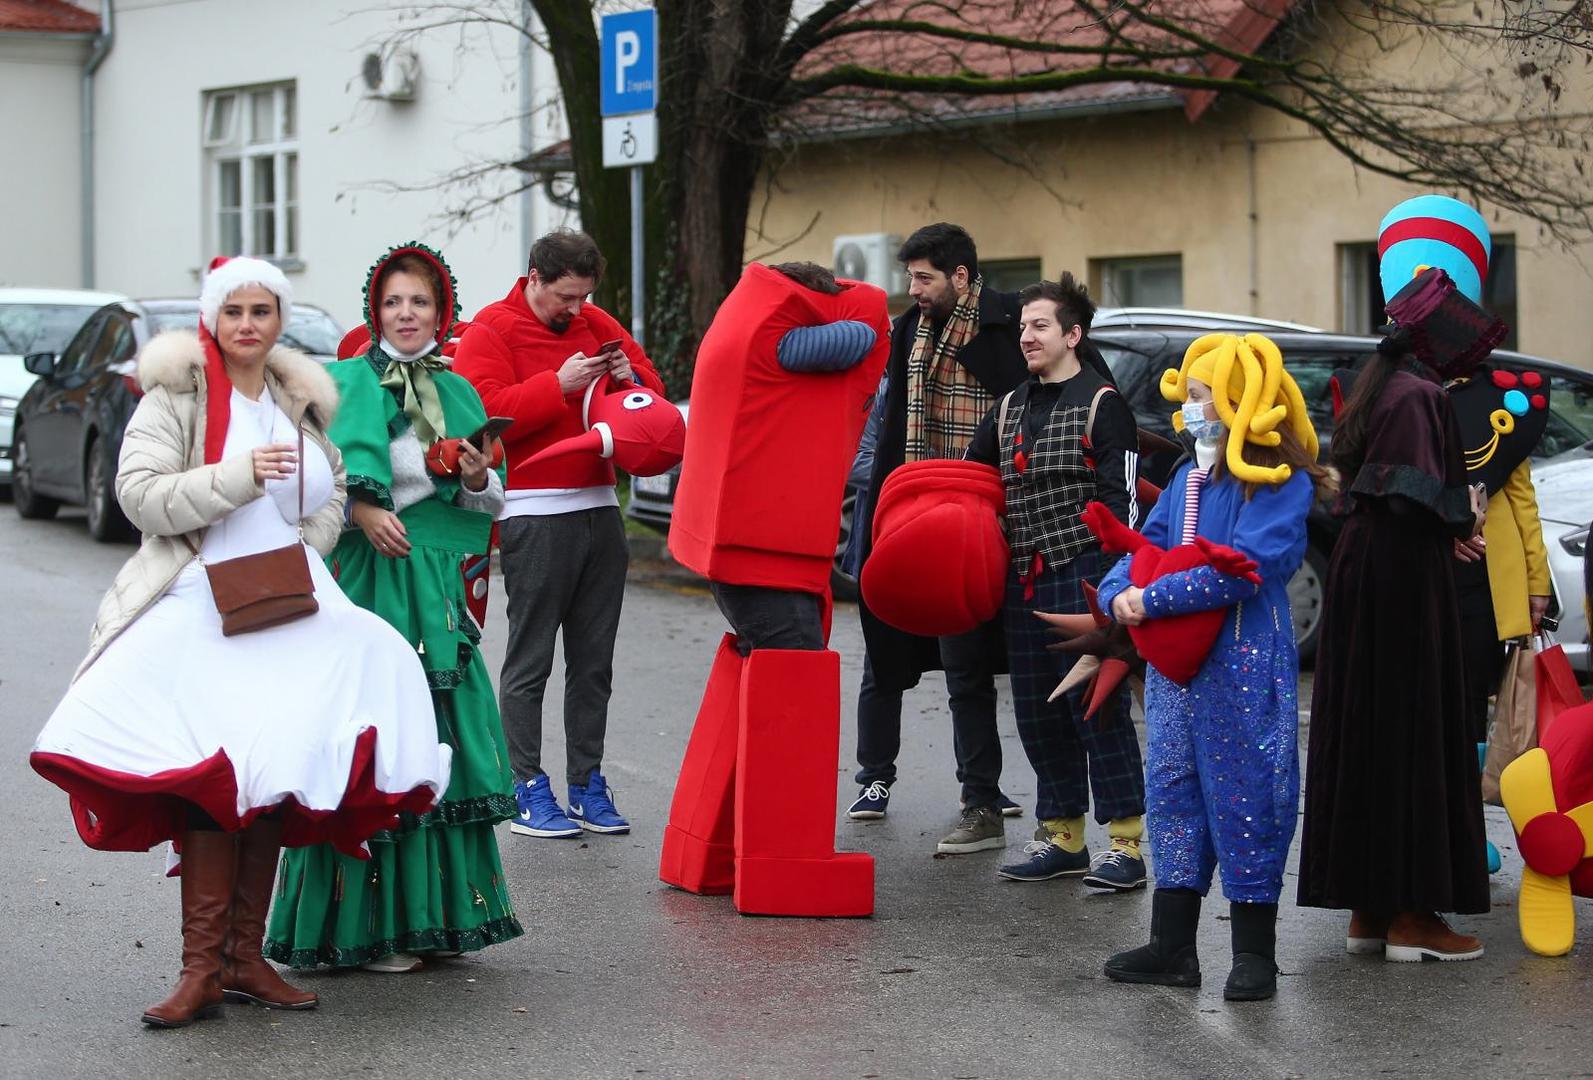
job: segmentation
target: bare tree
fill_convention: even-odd
[[[1593,204],[1586,175],[1592,125],[1581,94],[1593,56],[1593,3],[1588,0],[1017,0],[825,0],[794,10],[793,0],[655,0],[660,30],[659,157],[648,176],[649,266],[657,293],[649,310],[685,314],[653,348],[679,378],[700,333],[741,271],[753,198],[792,148],[822,132],[924,130],[1016,120],[1037,105],[1109,86],[1161,88],[1182,94],[1190,117],[1239,99],[1300,123],[1361,169],[1518,211],[1564,242],[1593,235]],[[606,5],[582,0],[530,0],[560,77],[582,220],[610,256],[614,284],[628,281],[628,210],[623,174],[603,168],[598,103],[598,45],[593,16]],[[518,0],[415,4],[414,32],[475,21],[527,28],[517,16]],[[1438,50],[1442,63],[1406,63],[1424,50]]]

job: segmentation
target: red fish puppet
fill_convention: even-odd
[[[622,384],[608,377],[594,381],[587,389],[583,405],[583,422],[587,430],[582,434],[553,443],[528,459],[531,464],[570,454],[593,453],[604,459],[612,459],[615,465],[631,475],[647,477],[663,474],[681,462],[685,446],[685,420],[677,407],[638,383]]]

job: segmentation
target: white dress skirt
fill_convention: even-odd
[[[264,811],[279,810],[287,847],[329,842],[350,855],[363,856],[365,839],[394,824],[399,810],[423,814],[447,788],[452,749],[438,741],[432,701],[422,664],[405,638],[380,618],[347,600],[315,550],[304,545],[320,610],[316,614],[268,629],[224,638],[204,566],[191,561],[164,595],[112,642],[70,688],[36,740],[31,762],[38,772],[68,792],[79,833],[89,846],[107,850],[145,850],[183,834],[195,804],[227,831],[244,827]],[[201,551],[205,562],[216,562],[297,542],[298,479],[268,481],[266,493],[209,527]],[[266,393],[257,403],[234,391],[224,457],[247,453],[261,444],[295,442],[294,425]],[[334,491],[328,458],[313,440],[304,441],[305,515],[325,506]]]

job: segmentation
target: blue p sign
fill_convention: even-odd
[[[602,16],[600,26],[601,115],[606,116],[652,111],[656,106],[657,64],[656,31],[656,14],[651,8]]]

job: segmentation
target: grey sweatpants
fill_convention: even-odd
[[[615,648],[629,556],[619,509],[604,507],[555,515],[510,517],[500,523],[500,553],[507,600],[508,637],[500,684],[500,706],[514,779],[527,781],[542,773],[541,760],[543,697],[552,668],[556,637],[563,630],[565,670],[564,718],[568,784],[584,786],[602,763]]]

